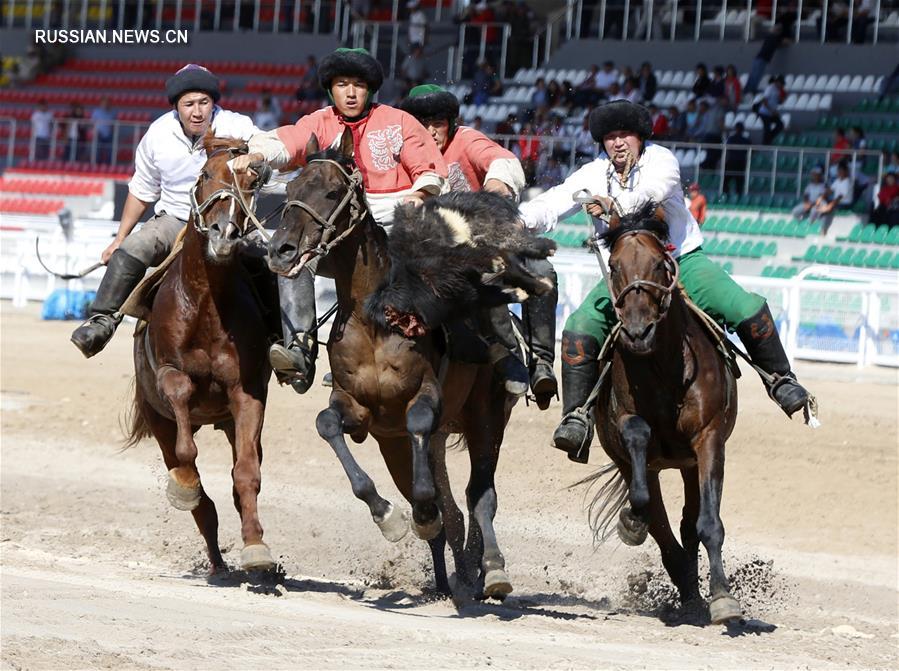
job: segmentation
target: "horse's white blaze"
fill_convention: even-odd
[[[438,208],[437,211],[442,216],[452,233],[453,239],[456,244],[464,244],[473,245],[472,238],[471,229],[469,224],[463,215],[456,211],[445,208]]]

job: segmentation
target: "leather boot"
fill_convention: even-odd
[[[542,296],[533,295],[524,303],[522,312],[523,318],[524,336],[529,345],[532,354],[529,368],[531,392],[535,395],[537,406],[544,411],[558,394],[558,384],[553,370],[556,326],[556,311],[558,294],[555,284],[552,291]]]
[[[755,315],[743,321],[737,326],[736,331],[751,360],[766,373],[774,378],[773,383],[762,378],[769,395],[788,416],[803,408],[809,402],[809,393],[798,382],[795,375],[791,370],[788,359],[778,334],[774,320],[766,303]]]
[[[315,334],[316,312],[314,285],[314,276],[304,268],[296,278],[278,277],[278,284],[284,344],[274,344],[269,349],[269,361],[279,383],[289,383],[297,393],[305,393],[313,383],[318,346]]]
[[[503,305],[482,312],[482,328],[490,345],[489,352],[489,357],[496,374],[503,382],[506,392],[513,397],[519,397],[526,394],[529,382],[528,370],[517,354],[518,344],[512,329],[511,319],[507,306]]]
[[[100,352],[110,340],[123,317],[118,311],[145,274],[147,267],[144,263],[118,248],[111,256],[91,307],[91,317],[72,332],[70,339],[87,359]]]
[[[579,463],[587,463],[593,435],[592,408],[580,411],[598,381],[600,345],[593,336],[567,331],[563,332],[562,347],[562,381],[563,419],[553,435],[553,443],[555,447],[568,453],[569,459]]]

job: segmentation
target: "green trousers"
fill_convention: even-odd
[[[758,313],[765,303],[765,298],[740,287],[728,274],[708,258],[701,247],[679,257],[680,280],[691,300],[716,321],[724,324],[732,330],[740,323]],[[602,281],[593,288],[584,301],[568,318],[564,330],[594,336],[600,344],[604,342],[617,320],[606,282]]]

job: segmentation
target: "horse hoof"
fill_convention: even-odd
[[[178,510],[189,511],[196,509],[199,505],[201,497],[201,487],[198,485],[194,487],[186,487],[178,482],[175,478],[171,469],[168,475],[168,481],[166,491],[166,495],[171,505]]]
[[[643,544],[647,538],[648,530],[648,524],[633,515],[629,508],[623,508],[620,513],[616,528],[620,540],[625,544],[631,546],[638,546]]]
[[[389,541],[395,543],[400,541],[408,532],[409,526],[407,514],[390,504],[388,511],[383,518],[373,518],[385,538]]]
[[[262,571],[274,568],[275,564],[268,546],[262,543],[243,546],[240,558],[242,570],[252,571],[258,570]]]
[[[421,539],[427,541],[431,540],[438,536],[443,527],[442,516],[438,510],[438,513],[434,520],[429,523],[422,525],[413,522],[413,530],[416,536]]]
[[[738,601],[729,595],[725,595],[712,600],[709,605],[710,619],[713,624],[722,624],[733,621],[738,620],[742,618],[742,610]]]
[[[483,592],[486,598],[495,598],[501,601],[513,591],[513,588],[506,572],[502,569],[491,569],[485,574]]]

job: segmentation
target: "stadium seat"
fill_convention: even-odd
[[[886,240],[887,236],[889,232],[889,227],[886,225],[877,226],[872,241],[876,244],[884,244]]]
[[[876,262],[876,267],[879,269],[889,269],[895,262],[895,261],[899,256],[890,251],[883,251],[880,255]]]
[[[859,250],[856,250],[852,256],[850,262],[847,264],[854,267],[864,267],[867,254],[867,251],[863,249]]]
[[[879,250],[872,250],[866,257],[863,265],[867,268],[874,268],[878,267],[880,252]]]

